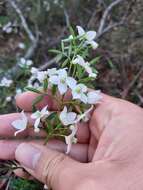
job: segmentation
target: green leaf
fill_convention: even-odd
[[[64,56],[61,54],[57,55],[55,58],[57,64],[62,58]]]
[[[43,190],[43,185],[39,182],[35,180],[30,180],[24,179],[13,177],[13,179],[12,177],[10,181],[9,188],[11,190],[30,190],[28,189],[33,190]]]
[[[86,83],[90,81],[92,81],[91,77],[86,77],[88,78],[84,78],[78,81],[81,83]]]
[[[58,113],[54,112],[48,116],[47,118],[48,120],[52,120],[58,115],[56,114]]]
[[[66,67],[66,66],[69,61],[69,59],[66,59],[62,64],[61,66],[63,67],[61,68],[65,67]]]
[[[93,65],[98,63],[101,57],[99,57],[101,56],[97,57],[90,61],[90,65]]]
[[[53,85],[51,91],[53,96],[54,95],[55,95],[57,90],[57,86],[55,85]]]
[[[45,92],[47,91],[48,87],[48,81],[49,80],[45,79],[43,84],[43,88]]]
[[[62,52],[58,50],[54,49],[52,49],[50,50],[48,51],[55,54],[61,54]]]
[[[108,63],[111,69],[114,69],[115,67],[111,60],[109,58]]]
[[[74,27],[70,26],[69,29],[72,36],[75,37],[75,33],[73,28]]]
[[[36,97],[32,103],[32,111],[35,112],[36,110],[36,105],[42,101],[44,97],[44,95],[39,95],[41,96]]]
[[[61,40],[61,47],[63,54],[64,52],[64,48],[65,50],[64,44],[63,40],[62,42]]]
[[[63,126],[60,122],[56,127],[56,129],[59,129],[63,127]]]
[[[42,92],[34,88],[30,87],[26,87],[25,89],[32,92],[39,93],[37,94],[42,94]]]

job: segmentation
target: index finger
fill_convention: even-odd
[[[36,98],[40,96],[39,94],[32,92],[25,92],[17,96],[16,97],[16,105],[20,108],[26,111],[27,112],[31,112],[32,110],[32,106],[33,102]],[[42,109],[43,107],[48,105],[48,109],[51,110],[57,110],[58,108],[57,102],[55,101],[53,95],[52,97],[50,90],[47,95],[44,96],[42,100],[38,103],[36,107],[39,109]],[[70,93],[67,93],[64,98],[67,100],[70,99]],[[58,96],[60,96],[59,93]]]

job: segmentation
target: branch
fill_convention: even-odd
[[[108,17],[109,14],[114,7],[123,1],[124,0],[116,0],[112,2],[105,10],[101,19],[99,27],[97,34],[97,38],[102,35],[102,34],[104,30],[104,34],[105,32],[104,27],[106,23],[106,21]]]
[[[139,78],[143,71],[143,66],[139,71],[131,82],[128,86],[123,92],[122,94],[122,98],[124,98],[124,100],[127,96],[130,90],[132,89]]]
[[[34,36],[27,23],[25,17],[24,17],[22,12],[14,0],[7,0],[8,2],[13,8],[21,20],[21,23],[24,29],[27,34],[30,41],[31,41],[31,45],[27,51],[24,56],[25,59],[30,59],[33,55],[35,51],[37,48],[39,40],[39,32],[37,29],[36,36]],[[15,66],[7,71],[7,75],[12,76],[10,75],[15,75],[15,73],[17,73],[19,69],[19,65],[17,63]]]
[[[116,27],[120,26],[124,24],[124,20],[121,20],[120,22],[112,24],[108,26],[99,34],[98,34],[97,38],[99,38],[106,33],[111,30],[115,28]]]
[[[46,69],[54,63],[56,63],[56,58],[54,58],[50,60],[40,67],[39,70],[41,71]]]
[[[18,6],[15,2],[14,0],[7,0],[14,9],[20,18],[22,23],[22,25],[25,30],[25,31],[27,34],[30,40],[33,42],[35,41],[35,37],[29,27],[24,16],[23,16],[22,12]]]

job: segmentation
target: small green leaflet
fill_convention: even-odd
[[[34,100],[32,104],[32,111],[35,112],[36,110],[36,105],[42,101],[45,95],[41,95],[36,98]]]
[[[43,94],[42,93],[41,91],[31,87],[26,87],[25,89],[29,91],[34,92],[39,94]]]

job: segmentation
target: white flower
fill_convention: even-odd
[[[97,77],[97,73],[94,73],[92,69],[89,65],[88,63],[85,67],[86,72],[88,73],[89,77],[96,78]]]
[[[33,61],[31,60],[26,60],[25,58],[21,58],[19,64],[18,65],[22,68],[26,68],[24,67],[29,68],[33,63]]]
[[[67,107],[65,106],[62,112],[61,112],[59,117],[62,123],[66,126],[74,123],[76,119],[77,115],[75,112],[67,112]]]
[[[13,97],[10,96],[6,97],[6,102],[11,102],[12,98]]]
[[[95,31],[91,31],[85,32],[85,31],[81,26],[77,26],[77,30],[78,30],[79,37],[85,37],[86,40],[85,44],[87,44],[91,45],[93,49],[95,49],[99,46],[98,45],[94,40],[96,36],[96,32]]]
[[[36,77],[37,79],[37,76],[38,72],[39,72],[37,68],[33,67],[31,69],[31,73],[35,79]]]
[[[72,93],[73,99],[78,99],[85,103],[87,103],[87,97],[85,93],[87,92],[87,87],[83,84],[79,84],[77,85],[73,88]]]
[[[13,81],[8,79],[5,77],[3,77],[0,83],[0,86],[3,87],[10,87],[13,82]]]
[[[76,123],[80,122],[82,120],[85,122],[89,121],[91,115],[90,114],[91,110],[92,111],[94,107],[93,104],[88,110],[83,113],[79,115],[78,116],[76,121],[74,122]]]
[[[60,93],[61,94],[67,93],[65,92],[68,90],[68,86],[72,89],[76,84],[77,83],[75,79],[71,77],[68,77],[67,72],[65,69],[61,69],[57,71],[57,75],[54,75],[50,76],[49,81],[50,83],[58,86],[58,89]]]
[[[47,71],[39,71],[37,74],[37,79],[40,80],[38,81],[42,83],[48,76],[47,73]]]
[[[10,34],[12,32],[13,28],[12,29],[12,24],[13,23],[9,22],[7,24],[3,26],[2,30],[8,34]]]
[[[21,49],[25,49],[26,48],[24,43],[20,42],[18,45],[19,48]]]
[[[99,90],[95,90],[97,91],[92,91],[87,93],[87,102],[90,104],[94,104],[99,103],[102,98],[101,93],[101,91]]]
[[[26,64],[27,66],[31,66],[33,63],[33,61],[31,60],[27,60]]]
[[[90,66],[89,62],[87,62],[83,59],[84,58],[79,55],[77,55],[77,57],[73,60],[73,64],[78,64],[84,68],[87,73],[88,73],[89,77],[96,78],[97,76],[97,74],[95,73],[93,73],[92,68]]]
[[[39,73],[39,70],[37,68],[33,67],[31,68],[31,71],[30,71],[32,75],[31,75],[31,77],[29,78],[27,86],[32,87],[34,86],[35,87],[35,85],[33,85],[33,82],[35,84],[35,80],[38,79],[38,73]],[[37,86],[37,88],[39,85],[38,83],[36,83]],[[38,84],[38,85],[37,84]]]
[[[99,46],[97,42],[93,41],[86,41],[87,46],[88,44],[91,45],[94,50],[98,48],[98,46]]]
[[[57,74],[57,69],[55,68],[51,68],[53,69],[49,69],[47,70],[47,74],[50,78],[50,76]]]
[[[49,189],[47,185],[45,183],[44,188],[46,190],[48,190]]]
[[[65,137],[65,141],[67,145],[67,149],[66,154],[69,154],[71,150],[72,144],[75,143],[76,145],[77,141],[77,138],[75,136],[77,132],[77,128],[78,130],[77,125],[73,126],[75,125],[71,125],[70,128],[70,129],[72,132],[70,135],[66,136]]]
[[[35,132],[39,132],[40,131],[39,128],[40,123],[41,119],[45,118],[45,117],[49,116],[50,113],[47,109],[48,106],[45,106],[40,112],[39,110],[32,114],[31,117],[33,119],[35,119],[34,127],[35,129],[34,130]]]
[[[23,110],[21,113],[21,119],[16,120],[12,122],[12,126],[19,131],[15,132],[15,136],[19,133],[24,131],[25,130],[26,130],[28,123],[28,119],[24,112]]]
[[[32,87],[37,88],[41,87],[39,86],[41,85],[37,82],[34,82],[33,86],[32,84]]]
[[[73,64],[78,64],[83,67],[87,66],[86,65],[86,63],[82,56],[78,55],[77,56],[73,61]]]

